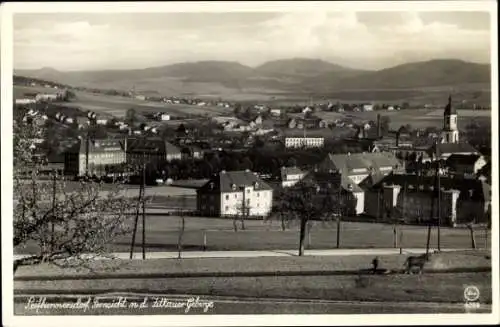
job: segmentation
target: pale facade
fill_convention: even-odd
[[[285,146],[286,148],[290,148],[311,147],[309,148],[318,147],[323,147],[324,145],[324,137],[286,137],[285,140]]]

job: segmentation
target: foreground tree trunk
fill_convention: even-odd
[[[299,243],[299,251],[298,255],[301,256],[303,256],[305,247],[305,240],[306,234],[307,220],[305,217],[301,217],[300,224]]]

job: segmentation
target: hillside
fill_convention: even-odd
[[[360,71],[317,59],[297,58],[286,59],[271,61],[265,63],[255,68],[255,70],[261,74],[268,76],[291,76],[312,77],[327,73],[337,73],[341,72],[346,73],[359,73]]]
[[[230,61],[207,61],[180,63],[166,66],[129,70],[79,71],[63,72],[48,68],[36,70],[16,70],[14,74],[79,86],[112,89],[118,89],[155,90],[161,93],[178,94],[199,94],[224,95],[241,92],[249,92],[257,94],[280,93],[292,93],[296,94],[315,93],[322,94],[334,91],[415,89],[425,87],[449,87],[472,84],[482,84],[488,86],[490,82],[490,65],[471,63],[459,60],[434,60],[423,62],[409,63],[376,71],[365,71],[348,68],[317,59],[295,58],[271,61],[254,68]]]
[[[377,71],[369,72],[340,78],[334,73],[328,73],[317,77],[315,83],[311,80],[311,88],[315,90],[321,89],[321,85],[328,85],[329,88],[334,88],[338,90],[344,90],[367,89],[373,90],[378,89],[392,89],[415,88],[443,86],[449,86],[479,83],[490,84],[490,65],[486,64],[479,64],[471,63],[459,60],[432,60],[423,62],[409,63]]]

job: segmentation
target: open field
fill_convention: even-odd
[[[295,224],[283,232],[279,221],[249,220],[245,222],[246,230],[241,230],[240,221],[237,222],[238,232],[233,231],[233,218],[217,218],[185,217],[186,224],[183,239],[183,251],[224,251],[279,250],[298,249],[299,239],[298,226]],[[393,226],[388,224],[363,223],[359,222],[343,222],[341,226],[340,243],[341,248],[392,248],[394,240]],[[170,251],[176,252],[181,218],[174,216],[146,215],[146,248],[147,252]],[[311,228],[310,237],[306,237],[306,249],[334,249],[337,243],[336,232],[336,222],[315,222]],[[398,247],[407,248],[425,248],[427,231],[426,226],[399,226]],[[441,227],[441,247],[446,248],[462,249],[472,247],[468,229]],[[131,234],[118,237],[109,246],[110,251],[117,252],[126,252],[130,250]],[[490,248],[491,240],[491,233],[479,228],[475,234],[477,248]],[[29,254],[38,253],[38,244],[30,243],[25,247],[16,249],[15,254]],[[435,227],[431,234],[430,247],[437,248],[437,232]],[[141,233],[138,233],[136,240],[136,250],[139,252],[142,241]],[[129,227],[133,226],[133,215],[128,220]],[[139,232],[142,228],[142,224],[138,224]]]
[[[176,115],[184,115],[188,114],[201,115],[217,115],[231,111],[232,109],[215,106],[201,106],[182,104],[169,104],[156,102],[144,101],[132,98],[117,96],[94,94],[87,92],[76,91],[76,98],[72,101],[64,104],[65,106],[79,108],[83,111],[94,111],[98,113],[120,117],[124,117],[127,110],[133,108],[139,113],[155,112],[160,111]],[[14,96],[21,96],[27,92],[35,92],[56,93],[58,90],[50,88],[18,86],[14,86]]]
[[[423,275],[407,275],[396,273],[385,275],[376,275],[361,273],[370,267],[371,255],[344,256],[296,256],[249,258],[219,258],[98,261],[93,262],[91,271],[84,269],[62,269],[48,264],[20,267],[13,282],[17,314],[36,314],[24,310],[19,304],[27,301],[28,296],[48,296],[51,302],[60,300],[67,296],[73,297],[104,296],[123,296],[134,302],[138,296],[152,298],[159,296],[172,299],[184,296],[198,296],[202,299],[215,301],[217,310],[210,313],[262,313],[248,308],[242,302],[269,302],[272,308],[266,313],[283,313],[283,301],[345,301],[355,304],[341,309],[331,303],[318,310],[305,309],[306,312],[327,313],[338,312],[383,312],[378,304],[386,304],[387,312],[422,312],[425,302],[432,302],[437,306],[433,312],[463,312],[463,293],[465,285],[473,285],[479,288],[482,310],[491,310],[491,274],[488,270],[492,263],[485,257],[487,251],[471,251],[445,252],[432,255]],[[385,255],[380,257],[380,268],[395,272],[402,268],[407,255]],[[48,314],[76,314],[67,310],[57,311],[48,309],[39,311]],[[452,269],[480,269],[476,272],[452,272]],[[302,313],[304,306],[296,306],[294,313]],[[149,313],[161,313],[161,310],[150,310]],[[233,305],[228,307],[228,299]]]
[[[20,281],[54,279],[75,279],[124,278],[133,279],[147,276],[180,277],[199,277],[204,274],[217,276],[228,275],[267,275],[274,272],[278,275],[310,274],[325,275],[345,272],[350,273],[370,268],[374,255],[367,253],[363,255],[326,255],[318,256],[312,255],[306,251],[306,255],[302,257],[294,255],[267,257],[209,257],[174,259],[122,260],[96,260],[91,263],[91,270],[74,268],[62,268],[46,263],[33,266],[20,266],[16,272],[15,278]],[[489,251],[481,250],[444,252],[433,254],[430,261],[425,267],[431,270],[456,269],[465,268],[471,269],[491,267],[491,261],[485,258]],[[408,254],[400,254],[379,255],[380,268],[396,271],[402,269]]]
[[[317,116],[328,121],[334,121],[337,119],[351,118],[355,122],[371,121],[376,121],[378,115],[389,117],[390,121],[390,126],[392,129],[396,129],[403,125],[409,124],[414,128],[420,128],[433,127],[442,128],[443,120],[443,109],[413,109],[411,110],[389,111],[353,112],[344,112],[340,113],[336,112],[331,112],[321,111],[314,114]],[[460,129],[463,129],[469,123],[472,117],[479,119],[491,119],[491,111],[487,110],[458,110],[458,124]]]

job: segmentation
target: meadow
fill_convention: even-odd
[[[182,104],[171,104],[147,101],[127,97],[98,94],[94,94],[87,92],[75,91],[76,98],[70,102],[64,103],[64,106],[78,108],[83,111],[94,111],[99,114],[110,115],[120,118],[125,116],[128,109],[135,109],[137,113],[141,113],[164,112],[173,115],[183,116],[187,114],[205,116],[214,116],[230,112],[232,109],[216,106],[201,106]],[[33,93],[37,92],[48,93],[56,93],[60,90],[50,88],[19,86],[14,86],[14,97],[23,97],[24,93]]]

